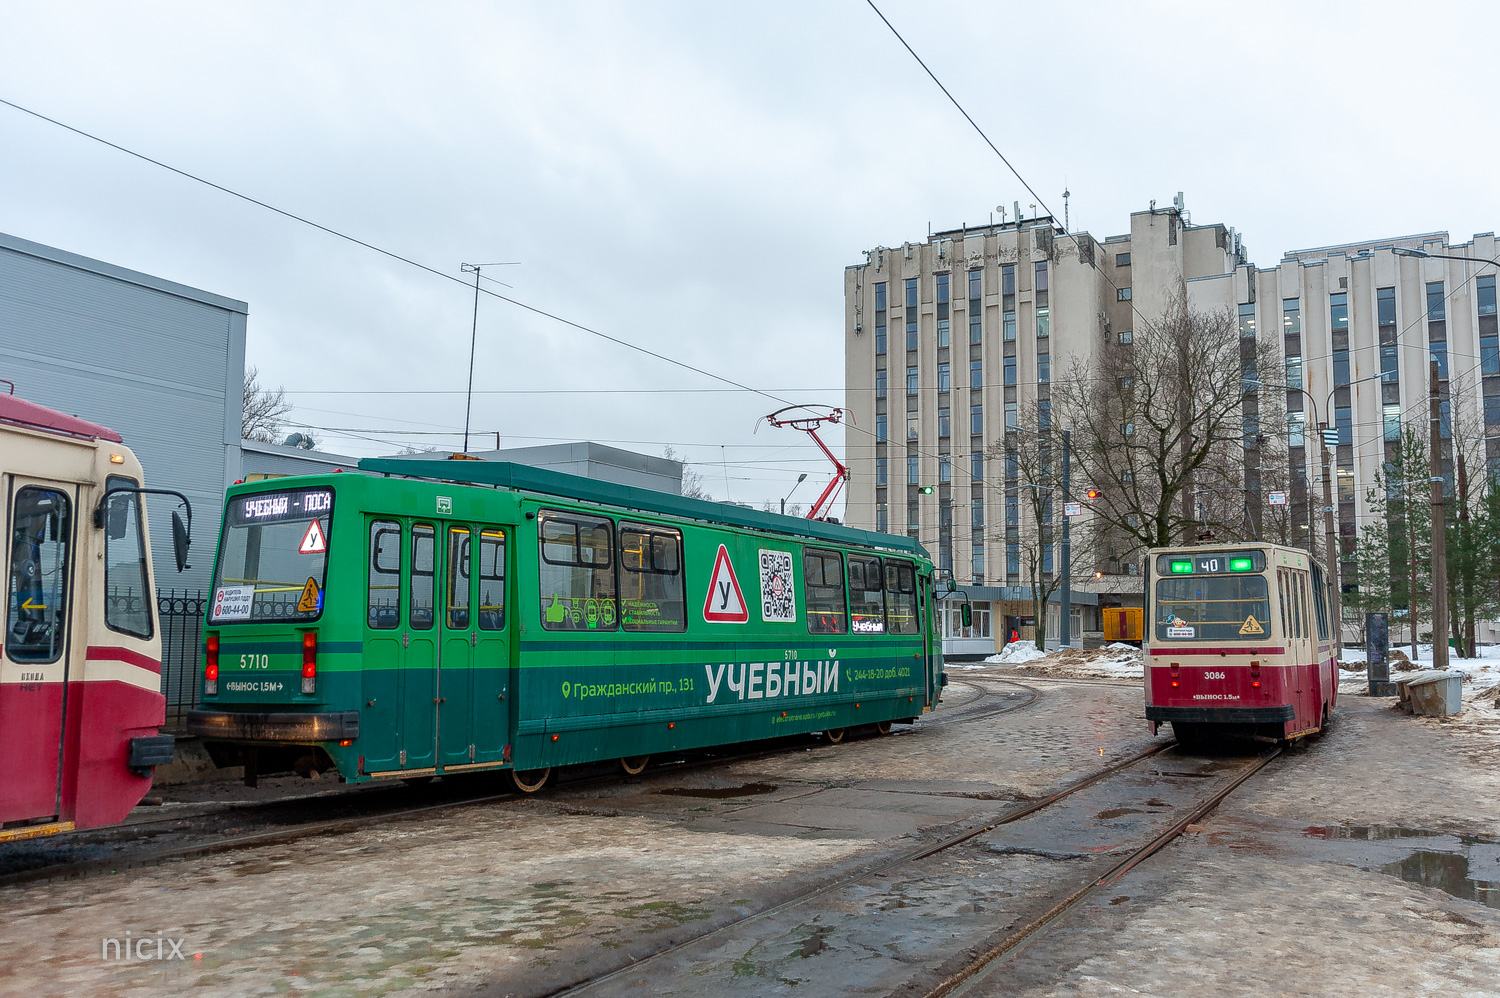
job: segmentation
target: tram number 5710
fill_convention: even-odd
[[[240,669],[259,669],[263,670],[269,668],[269,658],[268,654],[242,654],[240,657]]]

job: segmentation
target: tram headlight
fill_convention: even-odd
[[[218,635],[209,635],[206,639],[205,648],[204,691],[205,695],[217,695],[219,665],[219,648],[220,640]]]
[[[316,669],[317,637],[316,632],[310,631],[303,634],[302,694],[312,694],[316,692]]]

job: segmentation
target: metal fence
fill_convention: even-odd
[[[157,603],[162,645],[162,691],[166,697],[166,730],[183,730],[187,712],[198,706],[203,621],[207,591],[170,589],[157,591]]]

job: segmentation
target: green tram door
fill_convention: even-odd
[[[372,519],[369,524],[369,601],[365,633],[361,743],[365,751],[364,772],[370,775],[413,775],[499,764],[509,740],[508,705],[511,660],[505,598],[507,532],[496,526],[439,521],[402,524],[392,520]]]

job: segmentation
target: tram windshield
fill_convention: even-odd
[[[1163,578],[1157,582],[1154,639],[1162,641],[1189,640],[1222,640],[1239,641],[1264,638],[1269,631],[1270,609],[1267,580],[1259,575]]]
[[[323,607],[333,496],[332,489],[322,488],[238,496],[230,500],[226,514],[208,618],[212,624],[282,620],[306,621],[318,618]]]

